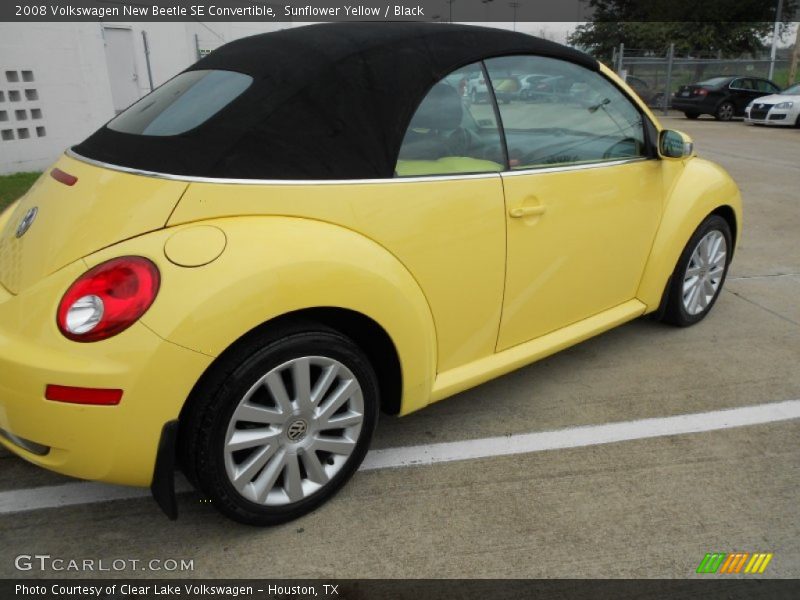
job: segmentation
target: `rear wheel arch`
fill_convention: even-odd
[[[274,317],[245,333],[224,350],[206,369],[196,382],[181,408],[177,423],[177,439],[176,448],[178,464],[193,484],[197,486],[198,479],[194,469],[192,442],[194,432],[209,400],[239,366],[244,358],[254,353],[266,343],[294,334],[309,331],[328,331],[346,337],[358,346],[367,357],[377,377],[381,411],[388,414],[398,414],[401,410],[403,387],[401,363],[395,346],[385,329],[371,318],[355,311],[336,307],[317,307],[297,310]]]
[[[378,377],[381,396],[381,408],[384,413],[394,415],[400,412],[403,388],[402,371],[399,355],[393,340],[385,329],[370,317],[356,311],[335,307],[320,307],[300,310],[284,315],[279,319],[299,320],[308,321],[328,327],[353,340],[367,355]]]
[[[164,262],[161,279],[167,283],[143,322],[160,337],[177,345],[203,354],[217,365],[221,356],[256,332],[281,324],[287,319],[300,319],[328,326],[354,339],[367,349],[392,347],[392,351],[382,350],[375,354],[384,357],[398,356],[402,371],[401,401],[394,389],[385,410],[407,414],[428,404],[436,372],[437,336],[432,311],[422,288],[402,262],[372,240],[341,227],[310,220],[271,217],[264,219],[261,227],[253,227],[249,219],[234,219],[220,223],[229,240],[227,250],[219,259],[201,269],[187,269]],[[181,398],[175,398],[175,415],[180,412],[191,392],[190,387]],[[155,239],[153,254],[161,251],[162,239]],[[193,375],[193,386],[203,377],[204,370]],[[316,239],[316,244],[303,243],[303,239]]]
[[[180,412],[179,422],[185,422],[203,391],[218,384],[218,380],[235,367],[237,356],[266,337],[318,326],[332,330],[354,341],[367,355],[380,380],[381,409],[388,414],[397,414],[400,409],[402,394],[402,375],[400,359],[393,341],[383,327],[366,315],[347,309],[335,307],[319,307],[296,310],[271,318],[242,335],[228,346],[208,367],[194,385]]]

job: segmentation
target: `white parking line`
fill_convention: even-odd
[[[551,431],[424,445],[375,450],[368,453],[360,470],[369,470],[427,465],[439,463],[589,446],[625,441],[704,432],[790,420],[800,418],[800,399],[738,408],[606,424],[570,428]],[[89,482],[77,482],[61,485],[0,492],[0,514],[10,514],[48,508],[88,504],[149,496],[149,490]],[[192,489],[182,476],[177,483],[177,491],[184,492]]]
[[[800,399],[753,406],[707,412],[572,428],[543,432],[416,446],[376,450],[368,453],[361,470],[424,465],[447,462],[588,446],[633,440],[710,431],[795,419],[800,417]]]
[[[0,493],[0,514],[7,514],[67,506],[99,503],[118,500],[146,497],[150,495],[149,489],[92,482],[77,482],[59,485],[7,491]],[[191,487],[182,476],[176,484],[176,489],[181,492],[190,491]]]

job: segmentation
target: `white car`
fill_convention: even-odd
[[[777,94],[759,97],[750,102],[745,109],[745,122],[751,124],[758,124],[780,126],[791,126],[800,127],[800,84],[796,84]]]

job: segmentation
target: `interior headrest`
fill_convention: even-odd
[[[411,122],[411,128],[418,128],[444,130],[453,130],[458,128],[462,125],[463,112],[462,99],[456,90],[448,84],[436,83],[418,108]]]

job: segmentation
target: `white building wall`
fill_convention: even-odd
[[[54,160],[63,149],[103,122],[111,102],[102,35],[98,26],[93,24],[14,24],[2,23],[0,27],[0,158],[0,173],[41,169]],[[23,73],[32,75],[32,81],[23,81]]]
[[[136,71],[140,97],[150,91],[142,32],[146,31],[150,49],[150,61],[154,86],[158,86],[197,60],[197,46],[204,50],[211,50],[237,38],[291,26],[287,23],[107,23],[0,23],[0,174],[44,170],[67,148],[82,140],[115,115],[105,48],[103,27],[120,27],[132,29]]]

